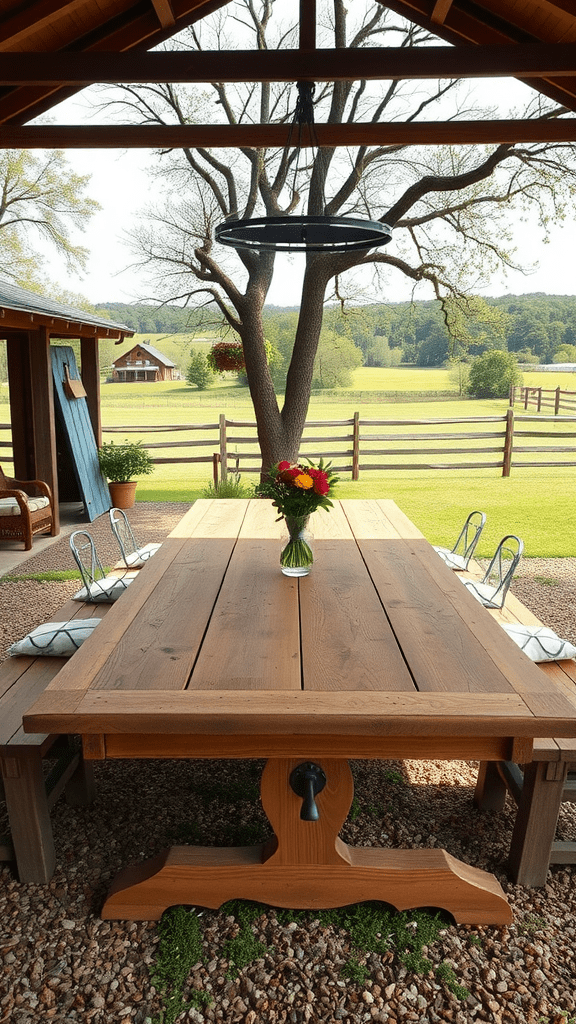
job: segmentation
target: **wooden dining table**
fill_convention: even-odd
[[[445,908],[459,923],[510,923],[512,912],[497,878],[438,849],[392,849],[349,846],[338,836],[354,798],[349,759],[453,759],[530,762],[535,736],[576,736],[576,704],[527,658],[469,592],[392,500],[342,500],[313,516],[314,564],[308,577],[288,578],[279,571],[281,524],[269,500],[201,500],[196,502],[106,616],[102,624],[66,664],[23,719],[26,732],[80,733],[86,759],[267,759],[261,780],[261,800],[275,835],[267,843],[246,847],[175,846],[119,873],[102,908],[103,918],[158,919],[170,905],[187,904],[216,908],[231,898],[244,898],[288,908],[322,908],[378,899],[403,910],[420,906]]]

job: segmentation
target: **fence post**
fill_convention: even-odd
[[[213,482],[215,492],[218,488],[219,478],[219,470],[220,456],[218,452],[214,452],[213,455]]]
[[[509,407],[514,407],[515,397],[515,385],[511,384],[509,390]]]
[[[537,407],[537,411],[540,412],[541,411],[542,393],[542,387],[539,387],[538,390]]]
[[[352,466],[352,480],[356,482],[359,478],[360,437],[359,424],[359,412],[355,412],[353,418],[353,443]]]
[[[528,406],[528,399],[529,391],[528,387],[524,387],[524,409],[527,410]]]
[[[219,419],[219,428],[220,450],[219,454],[221,471],[220,472],[220,477],[223,482],[226,482],[227,478],[227,448],[226,425],[226,418],[225,414],[220,414]]]
[[[556,389],[555,396],[554,415],[559,415],[560,399],[560,389],[559,385]]]
[[[502,474],[503,477],[509,477],[511,470],[514,426],[514,409],[508,408],[506,415],[506,426],[504,446]]]

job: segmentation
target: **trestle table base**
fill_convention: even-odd
[[[353,781],[347,760],[318,760],[327,776],[326,786],[316,798],[320,816],[319,821],[303,821],[300,817],[302,801],[290,788],[289,775],[302,759],[275,758],[268,761],[262,776],[261,793],[263,806],[274,830],[274,838],[265,844],[248,847],[223,848],[176,846],[141,864],[124,870],[115,880],[102,911],[103,919],[158,920],[166,909],[175,905],[193,905],[217,908],[230,899],[239,897],[286,908],[319,909],[372,900],[384,901],[399,910],[430,907],[447,910],[458,924],[511,924],[512,914],[503,890],[493,875],[467,865],[439,849],[397,850],[349,847],[338,836],[353,799]]]

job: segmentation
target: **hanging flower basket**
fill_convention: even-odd
[[[217,372],[229,371],[236,372],[241,372],[245,370],[244,352],[242,344],[238,342],[219,342],[213,346],[207,356],[207,360],[210,366]]]

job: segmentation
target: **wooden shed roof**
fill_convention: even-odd
[[[19,287],[10,282],[0,281],[0,338],[3,330],[34,330],[41,326],[47,327],[51,336],[69,337],[96,336],[122,340],[126,336],[131,337],[135,332],[126,325],[120,324],[70,305],[59,302]]]
[[[314,0],[301,0],[300,48],[291,50],[193,54],[185,53],[144,53],[187,26],[226,4],[226,0],[63,0],[2,0],[0,24],[0,146],[24,146],[26,137],[6,127],[22,125],[82,87],[96,82],[280,80],[358,78],[429,78],[512,76],[524,81],[570,110],[576,110],[576,6],[573,0],[378,0],[386,7],[424,27],[453,46],[426,47],[413,51],[378,48],[352,51],[316,49],[313,20]],[[40,140],[43,145],[75,145],[81,135],[58,136],[55,129]],[[103,145],[144,145],[126,138],[118,143],[111,125]],[[344,145],[352,141],[344,135],[351,126],[334,127],[343,137],[329,141]],[[261,144],[276,145],[271,136],[261,135]],[[529,141],[518,127],[517,140]],[[29,133],[30,145],[41,144]],[[230,137],[226,144],[241,145]],[[259,126],[254,126],[253,135],[257,139]]]

